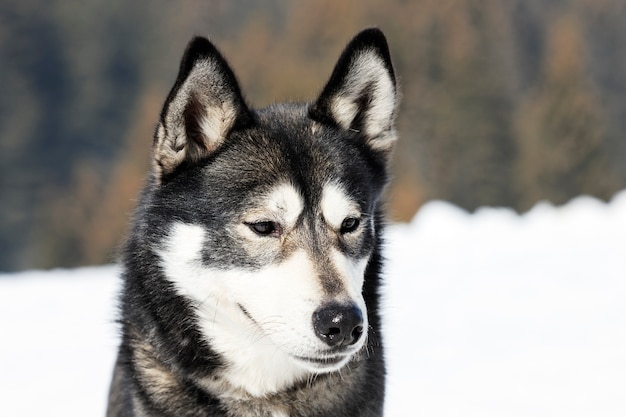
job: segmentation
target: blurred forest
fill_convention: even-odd
[[[403,94],[398,122],[400,140],[395,157],[395,180],[388,194],[393,219],[408,220],[425,201],[442,198],[470,210],[482,205],[508,206],[524,212],[541,199],[560,204],[581,193],[607,199],[626,186],[626,6],[625,0],[279,0],[149,1],[3,0],[0,4],[0,232],[0,270],[93,264],[114,261],[116,246],[122,241],[136,197],[148,169],[152,134],[160,108],[176,76],[179,58],[192,34],[208,35],[220,47],[235,69],[249,102],[258,108],[277,100],[312,100],[321,89],[345,43],[361,28],[377,25],[387,34]]]

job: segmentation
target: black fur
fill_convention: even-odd
[[[311,117],[327,124],[337,124],[337,121],[331,116],[330,105],[331,107],[330,99],[335,96],[341,93],[341,89],[348,75],[348,72],[355,57],[363,51],[370,51],[375,50],[378,56],[382,58],[385,68],[388,72],[390,77],[395,80],[395,76],[387,43],[385,37],[381,31],[377,29],[368,29],[363,31],[350,42],[340,57],[329,80],[316,103],[310,109],[310,113]],[[354,130],[360,130],[361,114],[353,121],[351,128]],[[366,104],[370,98],[368,89],[364,89],[363,94],[360,98],[362,104]]]
[[[334,96],[340,95],[354,55],[366,51],[381,57],[392,81],[394,75],[385,38],[376,28],[361,33],[347,46],[320,97],[313,104],[282,104],[253,112],[246,106],[233,73],[224,59],[210,42],[202,38],[192,40],[182,60],[178,78],[166,101],[160,118],[162,133],[166,135],[173,127],[167,125],[170,108],[198,61],[209,60],[219,74],[220,89],[229,93],[223,100],[232,104],[236,115],[224,138],[215,143],[206,143],[199,121],[205,108],[193,93],[181,113],[188,141],[181,142],[175,153],[192,146],[198,148],[167,170],[163,171],[157,154],[155,169],[141,195],[130,234],[122,254],[124,284],[120,304],[122,339],[109,400],[108,417],[171,416],[269,416],[277,408],[290,417],[319,416],[382,416],[385,375],[379,312],[379,291],[382,260],[381,250],[383,223],[382,194],[387,181],[388,154],[371,147],[358,129],[342,129],[328,111]],[[237,215],[262,192],[278,182],[288,181],[301,191],[306,206],[297,226],[307,231],[307,250],[322,263],[327,257],[326,241],[316,233],[312,208],[318,206],[324,184],[331,180],[340,183],[358,200],[362,213],[374,218],[358,244],[340,246],[341,250],[353,257],[371,256],[366,270],[363,290],[369,321],[369,330],[366,349],[338,373],[321,374],[287,389],[259,398],[247,398],[235,403],[221,400],[219,394],[206,389],[199,381],[213,377],[227,365],[202,337],[192,305],[177,293],[165,276],[157,251],[163,248],[163,239],[173,221],[201,225],[211,232],[202,255],[202,264],[254,270],[286,258],[292,248],[252,257],[231,231],[239,220]],[[159,152],[161,138],[155,137],[155,152]],[[366,93],[360,106],[368,106]]]

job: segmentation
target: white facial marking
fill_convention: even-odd
[[[361,259],[354,259],[346,256],[337,249],[332,249],[331,254],[331,259],[335,268],[341,276],[348,296],[350,299],[355,301],[365,311],[365,305],[361,295],[364,282],[364,274],[370,257],[366,257]]]
[[[174,223],[168,236],[165,249],[157,249],[157,253],[161,256],[166,274],[166,276],[176,276],[183,272],[190,272],[199,271],[201,267],[201,254],[206,235],[205,234],[205,229],[199,226],[182,223]]]
[[[251,223],[270,220],[278,222],[284,227],[290,228],[294,226],[303,209],[304,205],[303,198],[297,189],[291,184],[286,183],[278,186],[273,189],[262,202],[260,206],[249,211],[245,216],[245,221]]]
[[[315,336],[312,323],[313,312],[323,304],[324,296],[319,286],[314,265],[305,250],[298,250],[282,262],[254,271],[239,269],[224,270],[201,265],[202,249],[207,233],[201,226],[178,223],[173,225],[162,249],[158,251],[165,275],[174,285],[178,293],[190,300],[197,313],[199,328],[211,347],[223,356],[229,365],[223,375],[232,386],[254,396],[260,396],[275,392],[314,373],[331,371],[339,368],[349,361],[350,355],[332,367],[308,362],[299,358],[321,358],[328,347]],[[352,353],[362,346],[354,346]]]
[[[278,213],[288,226],[292,226],[301,214],[304,205],[302,197],[298,191],[293,186],[288,184],[279,186],[269,195],[267,207],[271,212]]]
[[[321,207],[322,213],[326,221],[333,229],[338,230],[344,220],[349,217],[361,218],[360,208],[354,201],[349,198],[340,185],[331,183],[324,186],[321,202]]]

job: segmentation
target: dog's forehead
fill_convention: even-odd
[[[307,105],[289,104],[278,104],[259,111],[259,124],[253,136],[259,148],[276,147],[277,154],[272,156],[290,165],[288,169],[294,174],[306,174],[308,184],[316,180],[323,180],[316,183],[321,186],[330,178],[337,180],[350,175],[352,171],[363,172],[363,161],[360,154],[364,149],[354,137],[353,133],[317,122],[309,117]]]
[[[234,133],[232,144],[206,166],[205,185],[214,195],[220,195],[231,202],[236,194],[244,206],[266,207],[273,212],[283,211],[289,217],[304,210],[329,213],[329,218],[333,218],[335,223],[352,213],[367,210],[367,206],[377,194],[379,185],[371,179],[371,171],[365,166],[368,162],[361,152],[363,152],[348,135],[330,127],[318,123],[309,118],[305,106],[289,105],[276,105],[259,113],[257,124],[253,128]]]
[[[367,201],[371,186],[363,177],[362,161],[350,156],[346,149],[350,146],[340,142],[343,138],[316,136],[315,129],[320,128],[312,123],[306,128],[302,128],[299,132],[285,135],[279,131],[273,139],[281,142],[279,149],[280,155],[276,156],[282,171],[278,177],[278,186],[273,183],[274,179],[268,179],[271,183],[270,200],[301,209],[305,206],[324,213],[328,220],[333,219],[332,224],[340,223],[347,214],[357,214],[361,210],[360,204]]]

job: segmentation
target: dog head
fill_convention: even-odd
[[[368,313],[363,291],[369,259],[377,248],[381,197],[386,181],[389,155],[396,139],[394,121],[397,99],[395,79],[385,38],[379,30],[371,29],[360,33],[349,43],[317,100],[308,104],[284,104],[253,111],[246,105],[232,70],[212,44],[204,38],[195,38],[189,45],[181,63],[178,78],[163,107],[153,146],[153,182],[147,213],[167,226],[154,244],[164,276],[194,309],[197,328],[209,344],[227,363],[224,374],[232,384],[254,394],[268,393],[309,374],[335,371],[346,365],[365,345],[368,333]]]

